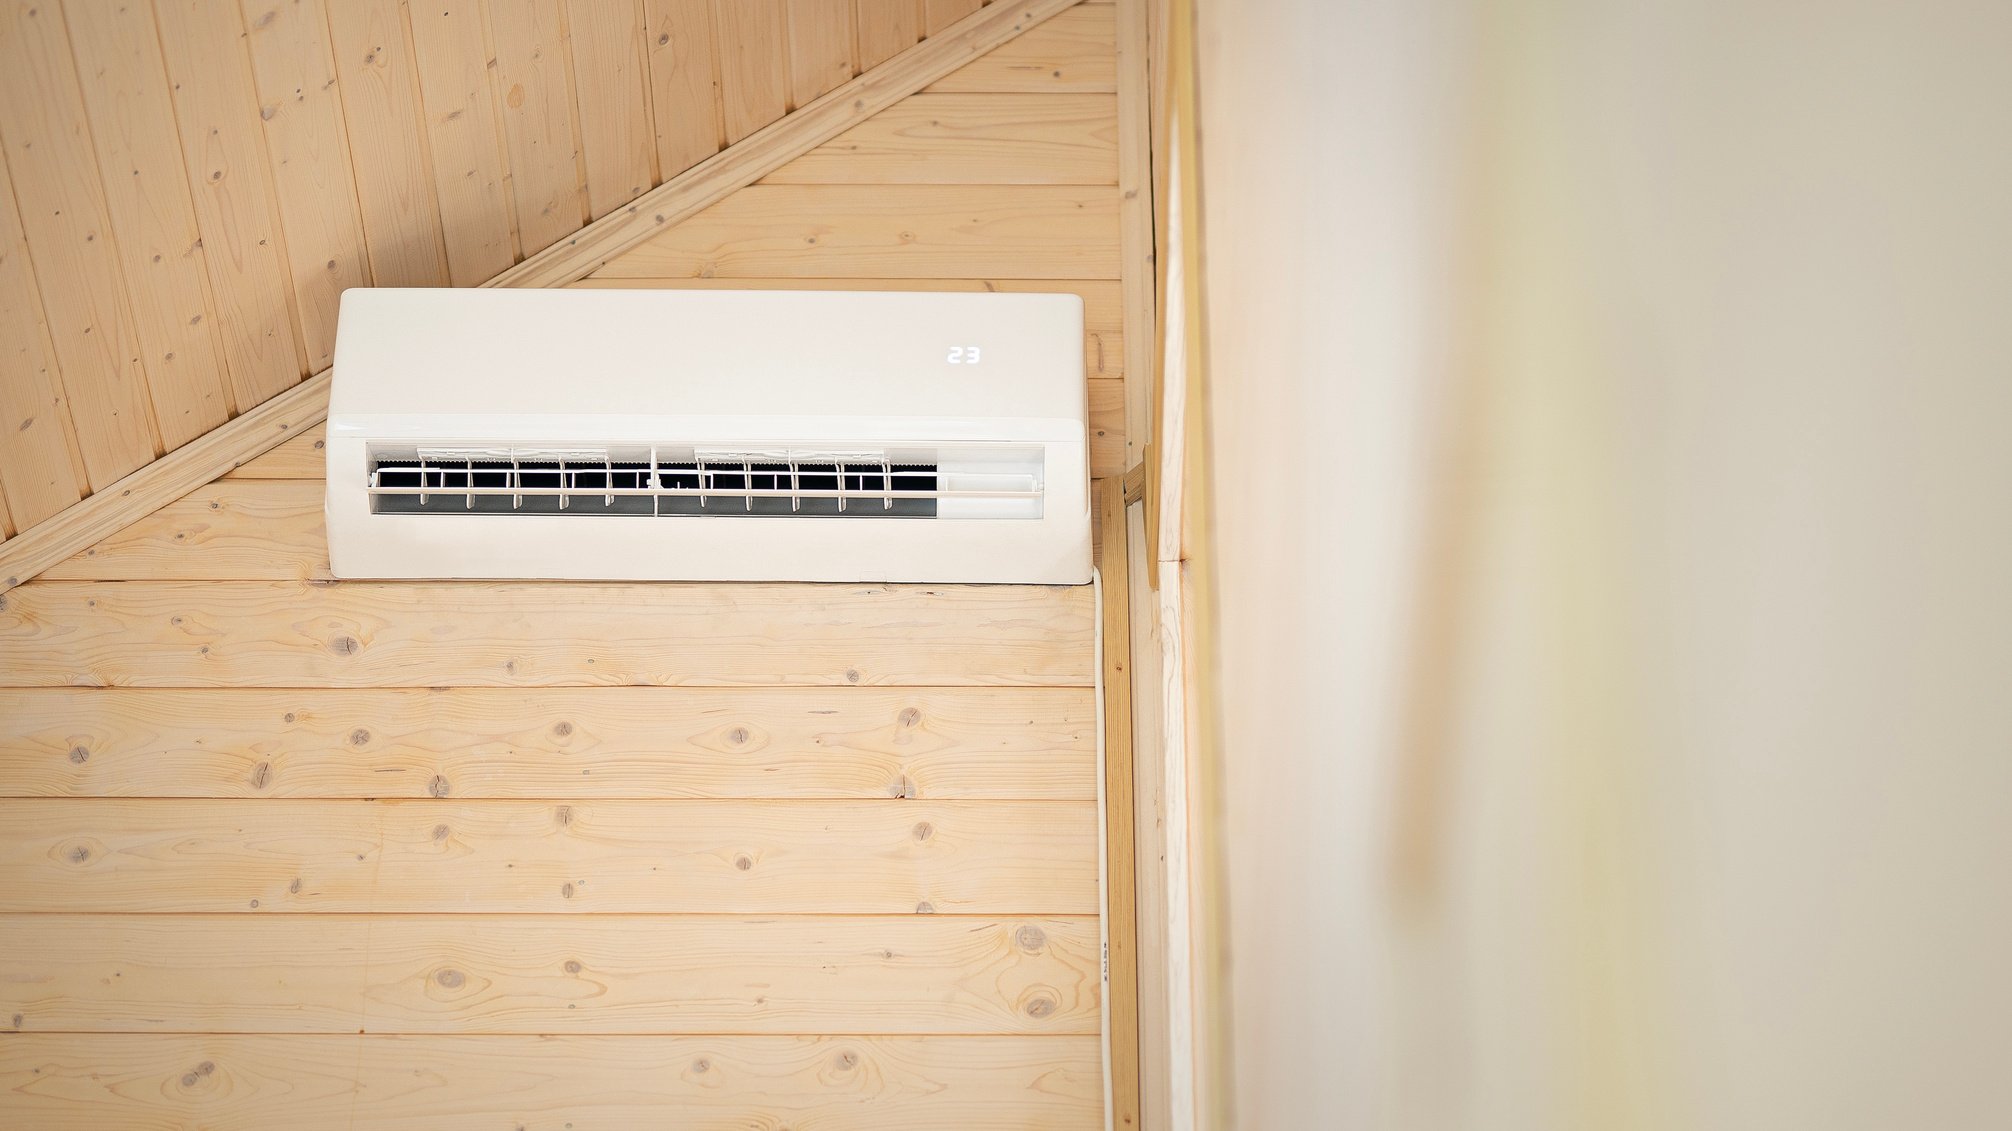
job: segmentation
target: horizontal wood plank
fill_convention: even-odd
[[[1089,1036],[999,1037],[527,1036],[0,1034],[0,1109],[14,1125],[53,1131],[100,1131],[108,1127],[171,1131],[200,1126],[208,1131],[334,1131],[419,1125],[435,1131],[492,1131],[496,1128],[647,1127],[664,1131],[797,1127],[831,1131],[1015,1131],[1032,1126],[1072,1131],[1102,1127],[1099,1041]]]
[[[226,473],[223,479],[323,479],[325,474],[325,445],[326,423],[315,425],[286,442]]]
[[[0,917],[0,1019],[25,1032],[245,1033],[800,1034],[838,1031],[865,1034],[1095,1034],[1100,1028],[1099,928],[1097,918],[986,918],[927,915],[855,917],[605,916],[356,916],[56,915]]]
[[[330,577],[323,517],[325,486],[320,480],[244,481],[210,484],[131,523],[105,539],[45,571],[44,579],[165,579],[282,580]]]
[[[1117,100],[1114,95],[1065,93],[926,93],[910,97],[767,175],[762,184],[1117,184]]]
[[[694,277],[1063,278],[1112,279],[1119,278],[1118,195],[1115,186],[753,185],[635,247],[597,272],[601,277]]]
[[[535,689],[147,690],[61,688],[0,690],[0,796],[594,799],[704,797],[1094,800],[1096,719],[1092,691],[1074,688],[854,689],[539,688]]]
[[[925,88],[930,92],[987,92],[1040,91],[1113,92],[1117,89],[1115,9],[1109,4],[1081,4],[1055,16],[1012,41],[967,64]]]
[[[38,582],[0,596],[0,686],[271,687],[652,685],[769,686],[814,685],[1094,685],[1090,587],[561,583]]]
[[[548,802],[450,799],[417,801],[114,799],[0,799],[0,912],[215,912],[909,914],[924,903],[946,914],[1095,914],[1097,817],[1094,802],[862,800],[724,800]]]

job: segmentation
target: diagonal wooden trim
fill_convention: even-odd
[[[1024,0],[1018,3],[994,3],[754,133],[566,239],[489,280],[484,286],[557,287],[579,280],[617,256],[781,166],[1075,4],[1080,0]]]
[[[481,284],[487,287],[557,287],[585,278],[613,257],[732,193],[1064,10],[1080,0],[1023,0],[993,3],[715,155],[574,234]],[[326,417],[329,371],[325,371],[143,467],[0,545],[0,592],[16,587],[44,570],[246,462]]]

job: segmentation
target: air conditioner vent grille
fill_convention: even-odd
[[[371,452],[368,488],[373,514],[495,514],[759,517],[936,518],[944,500],[979,500],[1038,508],[1041,492],[1038,476],[1009,466],[978,474],[945,474],[938,462],[883,452],[789,452],[707,453],[666,445],[657,448],[555,451],[548,449],[403,449]]]

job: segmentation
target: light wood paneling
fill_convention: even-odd
[[[882,277],[1116,278],[1118,267],[1116,190],[1072,186],[758,185],[743,190],[645,243],[601,270],[601,276],[820,277],[861,276]]]
[[[551,245],[577,229],[587,216],[574,115],[573,82],[562,0],[489,0],[488,11],[496,62],[516,219],[522,250],[527,254]]]
[[[325,472],[325,424],[317,424],[298,435],[226,474],[223,479],[323,479]]]
[[[175,690],[0,689],[0,796],[613,799],[634,798],[863,798],[1095,800],[1096,715],[1087,689],[550,689]]]
[[[982,7],[986,0],[923,0],[926,34],[936,34]]]
[[[644,0],[649,21],[647,39],[652,107],[660,174],[665,181],[718,152],[722,144],[719,79],[711,0]]]
[[[1101,94],[988,94],[954,93],[914,95],[763,178],[766,184],[1056,184],[1117,185],[1117,99]]]
[[[209,485],[123,528],[91,548],[43,573],[51,579],[105,579],[285,580],[330,577],[323,524],[324,486],[320,480],[236,481]]]
[[[908,914],[925,902],[943,913],[1097,915],[1097,812],[1093,802],[864,800],[608,800],[565,802],[440,799],[393,802],[269,799],[250,806],[235,799],[0,799],[0,912],[235,912],[513,913]]]
[[[304,362],[290,306],[291,295],[273,189],[241,20],[235,5],[201,0],[158,0],[154,8],[160,43],[171,83],[186,176],[191,189],[219,334],[237,408],[246,410],[300,382]]]
[[[271,169],[273,174],[308,370],[326,369],[332,357],[340,291],[370,283],[357,188],[321,0],[242,0],[247,37]]]
[[[723,107],[724,140],[731,145],[781,117],[788,110],[789,81],[787,21],[783,0],[713,0]]]
[[[1117,88],[1114,4],[1079,4],[932,85],[930,91],[991,92],[1115,92]]]
[[[141,346],[124,286],[69,40],[59,8],[43,0],[12,0],[0,5],[0,132],[37,283],[91,488],[100,489],[154,458],[158,447]]]
[[[496,90],[492,88],[487,29],[480,4],[421,3],[407,7],[423,109],[423,122],[434,169],[449,283],[456,286],[474,286],[516,262],[514,219],[506,191],[508,177]]]
[[[5,163],[0,161],[0,437],[0,499],[9,509],[12,529],[24,529],[60,511],[80,499],[85,483],[82,469],[73,465],[74,441],[70,433],[69,407],[58,379],[40,299]]]
[[[355,157],[356,181],[373,286],[441,286],[449,282],[430,158],[425,140],[417,75],[404,7],[399,0],[325,0],[339,89],[348,127],[348,144]]]
[[[84,3],[65,5],[92,140],[95,146],[111,231],[145,366],[158,435],[165,447],[174,448],[224,422],[232,409],[208,306],[206,269],[179,146],[169,87],[150,6]]]
[[[106,1127],[201,1127],[214,1131],[342,1131],[419,1122],[436,1131],[486,1131],[498,1127],[646,1127],[666,1131],[813,1126],[820,1131],[1019,1131],[1034,1126],[1062,1131],[1091,1131],[1102,1126],[1100,1050],[1093,1037],[650,1037],[220,1036],[33,1034],[0,1039],[0,1090],[21,1125],[57,1131],[99,1131]]]
[[[489,916],[247,915],[41,915],[0,917],[0,951],[10,975],[0,986],[0,1017],[24,1032],[811,1034],[1093,1034],[1099,1031],[1099,929],[1096,917],[986,918],[925,914],[868,917],[583,915]]]
[[[565,0],[573,54],[573,70],[590,216],[597,219],[634,200],[658,181],[655,172],[656,141],[651,123],[641,0]]]
[[[861,70],[870,69],[923,39],[920,9],[916,0],[856,0],[856,36]]]
[[[920,586],[831,586],[815,589],[820,616],[803,618],[804,589],[786,585],[684,585],[531,583],[453,584],[423,583],[85,582],[44,581],[7,592],[0,608],[0,686],[259,686],[858,685],[1091,685],[1092,616],[1087,590],[1006,586],[943,590]]]
[[[787,0],[790,102],[791,107],[802,106],[851,79],[857,71],[854,60],[853,0]]]

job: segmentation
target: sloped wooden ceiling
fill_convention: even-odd
[[[0,479],[0,536],[28,528],[328,365],[338,294],[349,286],[475,285],[982,6],[977,0],[221,0],[7,0],[0,4]]]

